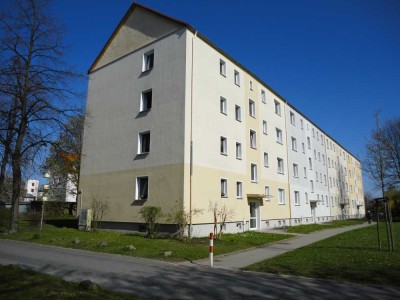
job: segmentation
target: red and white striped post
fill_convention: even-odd
[[[212,268],[213,266],[213,237],[214,239],[213,233],[210,233],[210,239],[209,254],[209,263]]]

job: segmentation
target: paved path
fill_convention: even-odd
[[[371,226],[367,222],[363,224],[339,228],[319,231],[309,234],[297,235],[292,238],[259,247],[214,257],[214,267],[230,269],[236,269],[243,268],[250,265],[285,253],[305,246],[344,232],[368,226]],[[209,263],[208,259],[204,259],[202,260],[194,261],[193,264],[202,265],[208,265]]]
[[[287,300],[324,299],[400,299],[400,290],[394,288],[353,284],[342,284],[330,281],[276,275],[208,267],[197,265],[182,265],[136,258],[125,256],[99,253],[0,239],[0,264],[17,264],[27,268],[57,276],[66,280],[77,282],[88,278],[106,288],[137,295],[152,299],[230,299],[283,299]]]

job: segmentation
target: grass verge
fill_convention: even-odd
[[[299,226],[288,227],[287,230],[288,233],[297,233],[306,234],[317,231],[336,228],[349,226],[361,224],[367,222],[363,219],[350,219],[352,220],[334,221],[328,223],[320,224],[319,224],[297,225]]]
[[[208,257],[209,251],[209,238],[195,238],[181,241],[172,239],[160,238],[151,239],[140,235],[114,232],[108,231],[86,232],[73,229],[66,229],[48,228],[42,231],[25,231],[14,234],[8,234],[1,236],[4,238],[42,244],[100,252],[133,256],[154,259],[173,261],[195,260]],[[258,246],[274,242],[291,237],[291,235],[271,234],[251,231],[238,234],[224,234],[222,240],[214,240],[214,255],[218,255]],[[136,250],[131,250],[127,249],[128,244],[134,246]],[[171,255],[165,257],[164,252],[172,251]],[[72,243],[78,238],[79,243]],[[103,242],[103,246],[99,245]]]
[[[56,277],[27,270],[24,270],[16,266],[9,265],[5,266],[0,265],[0,283],[1,299],[4,300],[27,299],[103,299],[143,299],[132,295],[117,293],[105,290],[99,287],[94,290],[84,290],[78,285],[80,284],[64,281]]]
[[[368,284],[390,285],[400,287],[400,251],[388,252],[385,223],[381,223],[381,234],[383,252],[378,249],[376,225],[347,232],[313,244],[268,260],[250,266],[245,269],[256,271],[283,274],[288,274],[308,277],[330,279],[340,281],[347,281]],[[394,228],[395,244],[400,248],[400,223],[394,223]]]

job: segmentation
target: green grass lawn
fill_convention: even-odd
[[[320,224],[319,224],[297,225],[299,226],[288,227],[287,230],[288,233],[297,233],[306,234],[317,231],[342,227],[355,225],[364,223],[367,221],[363,219],[350,219],[352,220],[334,221],[328,223]]]
[[[148,258],[155,259],[173,261],[195,260],[208,257],[209,253],[209,238],[195,238],[181,241],[172,239],[162,238],[157,238],[151,239],[140,235],[105,231],[88,232],[70,229],[47,228],[42,231],[24,231],[14,234],[8,234],[1,236],[4,238],[36,243],[78,249]],[[214,255],[219,255],[265,244],[289,238],[292,235],[270,234],[250,231],[238,234],[224,234],[222,240],[214,240]],[[132,245],[137,249],[129,251],[125,249],[125,245]],[[164,257],[165,251],[172,251],[172,256]],[[103,241],[107,242],[107,246],[103,247],[99,247],[99,243]],[[81,241],[77,244],[72,243],[76,237]]]
[[[107,291],[101,288],[94,290],[84,290],[76,283],[67,282],[55,277],[27,270],[20,269],[19,267],[8,265],[10,266],[4,266],[0,265],[0,294],[2,300],[29,299],[102,299],[134,299],[143,299],[132,295],[129,295]]]
[[[386,233],[384,223],[381,223],[381,228],[382,248],[385,251],[379,251],[377,240],[376,225],[347,232],[316,243],[279,256],[250,266],[246,268],[247,270],[283,274],[288,274],[309,277],[331,279],[341,281],[349,281],[361,283],[390,285],[400,287],[400,223],[394,223],[395,244],[398,246],[396,252],[388,252]]]

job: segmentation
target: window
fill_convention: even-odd
[[[277,158],[277,162],[278,166],[277,171],[278,173],[283,174],[284,172],[284,166],[283,159],[279,158]]]
[[[319,151],[318,154],[318,160],[321,161],[321,155]]]
[[[147,176],[143,176],[141,177],[137,177],[136,180],[136,194],[135,199],[138,200],[147,200],[148,198],[148,178]]]
[[[253,100],[249,99],[249,112],[250,116],[255,118],[255,113],[256,115],[255,108],[255,104]]]
[[[140,108],[140,112],[147,111],[151,109],[152,107],[152,89],[145,91],[141,93]]]
[[[323,153],[322,157],[323,165],[325,165],[325,155]]]
[[[242,159],[242,147],[241,143],[237,142],[236,143],[236,158],[238,159]]]
[[[308,204],[308,194],[309,193],[305,192],[305,196],[306,204]]]
[[[227,179],[221,179],[221,197],[227,197]]]
[[[220,139],[220,150],[221,154],[226,155],[227,155],[227,138],[221,136]]]
[[[297,139],[293,137],[291,138],[292,144],[292,149],[293,151],[297,151]]]
[[[220,61],[220,74],[224,76],[226,76],[226,65],[225,61],[221,60]]]
[[[254,149],[256,149],[256,132],[252,130],[250,130],[250,147]]]
[[[265,167],[269,167],[269,162],[268,153],[264,152],[264,165]]]
[[[298,165],[297,164],[293,164],[293,177],[298,178]]]
[[[304,178],[307,178],[307,169],[308,168],[304,167]]]
[[[295,114],[292,112],[290,112],[290,121],[292,125],[295,125]]]
[[[240,75],[238,71],[234,70],[234,83],[239,86],[240,86]]]
[[[243,191],[242,182],[236,182],[236,198],[240,199],[243,198]]]
[[[264,90],[261,90],[261,99],[263,103],[266,103],[266,94]]]
[[[312,170],[312,160],[313,159],[309,158],[309,169]]]
[[[312,133],[314,139],[315,137],[315,132],[314,128],[312,128]]]
[[[285,190],[280,188],[278,188],[278,200],[279,202],[277,203],[281,204],[285,204]]]
[[[280,129],[276,128],[276,141],[281,144],[283,143],[282,135],[282,131]]]
[[[257,176],[257,165],[255,164],[251,164],[251,181],[253,182],[257,182],[258,177]]]
[[[280,116],[281,116],[281,108],[280,103],[276,100],[274,101],[275,109],[275,113]]]
[[[31,193],[35,192],[34,191],[34,189],[31,189]]]
[[[220,98],[220,112],[226,115],[227,113],[227,100],[225,98],[221,97]]]
[[[295,191],[294,193],[295,199],[295,205],[300,205],[300,195],[299,191]]]
[[[306,144],[302,143],[302,152],[305,153],[305,145]]]
[[[314,148],[314,157],[315,161],[317,157],[316,154],[316,150]]]
[[[138,138],[138,154],[145,154],[150,152],[150,132],[148,131],[146,132],[139,133]]]
[[[266,134],[267,134],[267,121],[263,120],[263,133]]]
[[[249,83],[250,89],[251,90],[253,90],[253,83],[251,79]]]
[[[310,180],[310,182],[311,192],[314,193],[314,184],[313,180]]]
[[[307,137],[307,140],[308,148],[311,149],[311,146],[310,137]]]
[[[301,129],[304,129],[303,119],[300,119]]]
[[[324,177],[324,184],[327,185],[327,178],[325,174]]]
[[[237,105],[235,105],[235,119],[240,122],[241,120],[241,107]]]
[[[270,187],[269,186],[265,186],[265,191],[266,201],[270,201],[270,197],[271,199],[270,194]]]
[[[154,50],[148,52],[143,55],[143,63],[142,72],[144,72],[148,71],[152,69],[154,65]]]
[[[318,182],[318,172],[316,172],[316,182]]]

